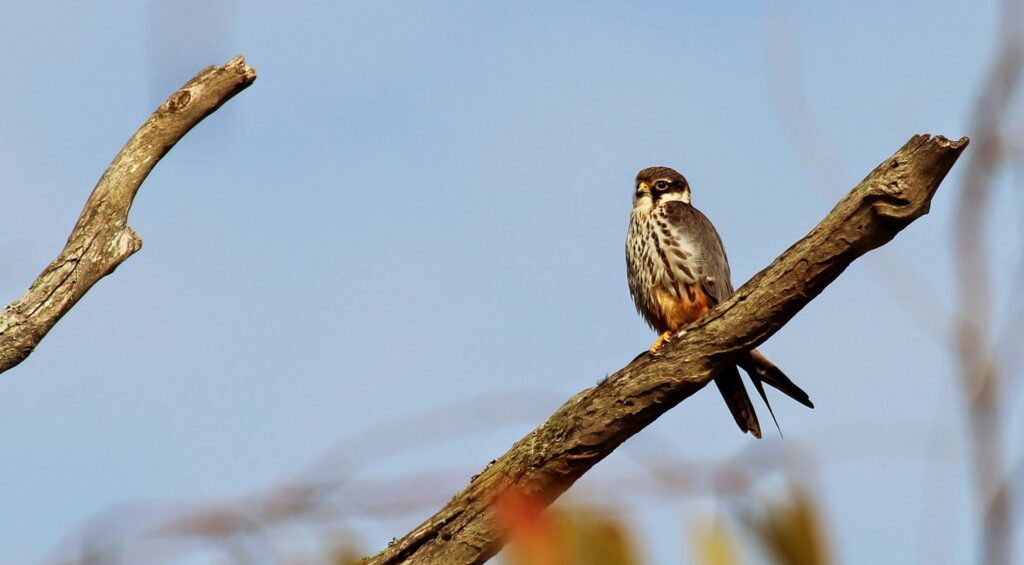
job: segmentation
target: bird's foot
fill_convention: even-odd
[[[666,331],[659,335],[659,336],[649,349],[650,353],[654,354],[658,352],[664,344],[670,341],[672,337],[672,332]]]

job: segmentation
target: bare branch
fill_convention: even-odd
[[[968,143],[966,138],[953,142],[943,137],[915,136],[853,189],[818,226],[732,295],[655,356],[644,354],[597,386],[576,394],[548,419],[477,476],[438,513],[366,563],[370,564],[415,563],[482,564],[504,544],[493,515],[493,501],[512,487],[528,494],[541,504],[550,504],[595,464],[629,438],[708,383],[717,368],[731,361],[733,355],[761,344],[806,305],[859,256],[890,241],[902,228],[928,211],[933,193]]]
[[[93,285],[141,248],[142,241],[127,224],[128,213],[139,187],[160,159],[193,127],[255,81],[255,69],[246,65],[243,56],[237,56],[222,67],[210,67],[200,72],[160,105],[120,151],[96,185],[61,253],[39,276],[23,296],[6,307],[0,316],[0,373],[14,367],[25,359],[59,320]]]

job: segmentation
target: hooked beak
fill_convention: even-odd
[[[635,195],[636,198],[640,198],[646,195],[650,195],[651,191],[650,187],[646,182],[641,182],[638,186]]]

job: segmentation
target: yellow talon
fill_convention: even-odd
[[[672,332],[667,331],[659,335],[659,336],[650,348],[650,353],[656,353],[665,343],[669,342],[672,336]]]

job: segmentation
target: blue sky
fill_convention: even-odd
[[[0,30],[2,212],[0,216],[0,302],[16,299],[61,248],[92,186],[123,143],[165,96],[203,67],[243,52],[260,76],[255,84],[197,127],[162,161],[140,191],[129,222],[144,240],[144,249],[86,295],[22,365],[0,377],[0,563],[44,560],[89,517],[131,501],[198,500],[242,495],[294,476],[338,443],[391,420],[431,412],[424,425],[474,430],[442,444],[406,446],[364,470],[368,476],[395,476],[453,465],[481,468],[574,393],[624,365],[654,337],[634,312],[625,284],[623,246],[634,172],[653,163],[674,166],[691,180],[694,201],[722,232],[738,287],[817,223],[841,195],[916,132],[968,135],[970,109],[993,53],[999,13],[991,2],[733,3],[361,3],[189,2],[6,3]],[[927,316],[948,310],[952,295],[951,226],[962,167],[956,168],[934,200],[933,210],[886,247],[860,260],[762,348],[815,399],[814,412],[779,398],[775,409],[787,437],[809,460],[836,552],[843,562],[912,562],[933,555],[970,563],[977,541],[960,398],[948,347],[930,338],[887,288],[905,265],[923,272],[940,303],[923,302]],[[709,388],[670,413],[649,429],[685,458],[710,461],[738,453],[754,440],[738,433],[715,391]],[[705,500],[673,502],[640,499],[633,513],[652,562],[674,561],[686,551],[678,533]],[[1000,179],[991,224],[1000,266],[1021,255],[1019,208],[1010,179]],[[422,519],[423,514],[359,524],[357,536],[370,551]],[[626,472],[641,472],[643,463],[617,453],[580,482],[580,494]],[[442,407],[484,397],[493,409],[472,416]],[[1012,444],[1021,444],[1021,419],[1010,422]]]

